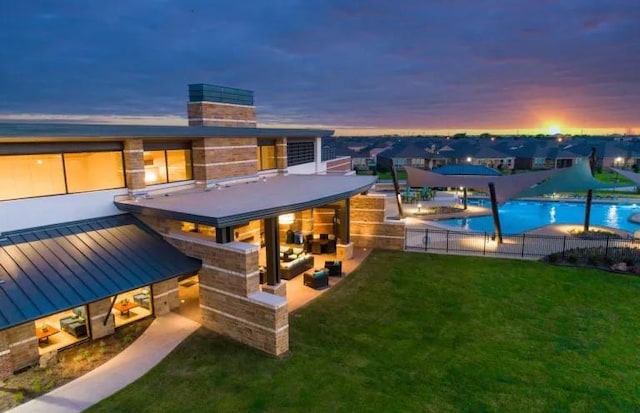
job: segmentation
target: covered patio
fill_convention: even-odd
[[[115,200],[118,209],[136,214],[187,255],[204,260],[197,282],[202,323],[206,327],[275,355],[288,351],[288,311],[303,305],[321,292],[304,285],[305,273],[323,269],[326,261],[341,261],[345,273],[356,253],[350,238],[350,198],[370,190],[377,178],[369,176],[301,175],[277,175],[230,182],[217,182],[204,187],[131,199]],[[329,277],[329,286],[339,281]],[[335,248],[319,248],[326,244]]]

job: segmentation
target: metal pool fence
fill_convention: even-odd
[[[585,239],[569,236],[552,236],[519,234],[515,235],[503,235],[503,243],[498,244],[491,233],[481,232],[463,232],[435,229],[425,229],[407,228],[405,235],[405,249],[411,251],[419,251],[465,255],[477,255],[520,258],[541,258],[555,253],[561,259],[570,257],[587,259],[592,256],[597,256],[611,261],[640,260],[640,240],[609,237],[594,239]]]

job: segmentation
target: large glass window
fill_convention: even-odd
[[[287,152],[288,166],[292,166],[307,163],[314,162],[315,158],[315,146],[313,141],[305,141],[301,142],[287,142]]]
[[[64,162],[67,181],[67,191],[71,193],[124,187],[125,186],[121,152],[95,152],[91,153],[70,153],[64,154]]]
[[[173,150],[144,151],[145,184],[150,185],[188,180],[192,179],[192,168],[191,151],[188,149],[177,149]]]
[[[0,156],[0,200],[17,199],[22,198],[62,194],[66,193],[63,162],[61,154],[39,154],[33,155]]]
[[[183,181],[192,179],[192,168],[191,151],[187,149],[179,149],[175,150],[167,150],[167,158],[168,178],[169,182]]]
[[[274,141],[273,143],[263,144],[259,144],[257,148],[258,170],[267,170],[276,168],[276,146]]]
[[[152,305],[152,299],[151,290],[149,286],[144,287],[122,293],[116,296],[112,310],[112,314],[114,315],[115,327],[119,327],[132,322],[151,315],[153,310]]]
[[[150,185],[162,183],[167,183],[167,172],[165,155],[165,151],[144,151],[145,184]]]
[[[38,340],[38,350],[41,355],[56,350],[72,345],[80,341],[88,338],[88,323],[85,306],[80,306],[75,308],[48,316],[35,321],[35,334]]]

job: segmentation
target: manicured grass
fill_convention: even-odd
[[[314,302],[290,316],[291,355],[284,359],[275,359],[201,330],[141,380],[90,410],[94,412],[401,412],[494,411],[502,412],[593,411],[637,411],[640,407],[640,316],[640,278],[616,275],[596,270],[553,266],[535,262],[395,252],[375,251],[359,269]]]

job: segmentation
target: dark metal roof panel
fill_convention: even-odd
[[[315,129],[259,128],[198,126],[126,125],[86,124],[58,124],[36,123],[29,124],[15,123],[0,123],[0,141],[10,141],[10,138],[34,139],[67,138],[92,138],[111,139],[136,138],[187,138],[210,137],[319,137],[333,134],[333,130]]]
[[[57,312],[170,278],[197,272],[201,266],[200,261],[185,256],[129,213],[117,216],[6,233],[0,243],[0,329],[26,322]]]

